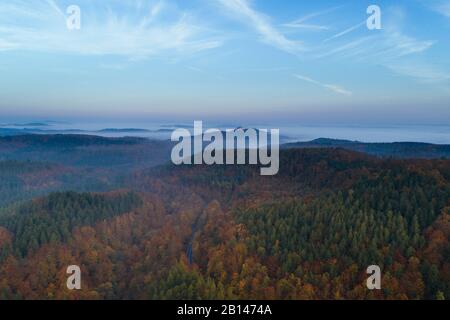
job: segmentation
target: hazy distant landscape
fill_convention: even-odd
[[[437,144],[450,144],[450,126],[444,125],[360,125],[349,124],[331,125],[278,124],[274,123],[266,124],[216,123],[211,121],[206,123],[208,128],[229,129],[241,127],[248,128],[262,128],[271,127],[280,129],[282,143],[293,142],[304,142],[324,138],[378,143],[391,142],[417,142]],[[47,134],[83,134],[110,137],[120,137],[131,136],[162,140],[170,140],[171,133],[177,128],[192,128],[193,123],[171,123],[135,122],[127,123],[107,122],[69,121],[35,121],[0,124],[0,135]]]

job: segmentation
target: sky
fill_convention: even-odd
[[[0,118],[57,119],[74,117],[86,119],[170,119],[174,120],[245,119],[262,122],[318,123],[450,125],[450,0],[341,0],[178,0],[9,0],[0,2]],[[369,30],[367,7],[377,5],[381,10],[381,29]],[[71,30],[66,23],[72,12],[66,10],[73,4],[80,8],[80,29]]]

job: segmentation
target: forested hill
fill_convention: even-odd
[[[61,134],[48,135],[32,134],[25,134],[27,135],[4,136],[0,138],[0,145],[13,145],[25,147],[46,147],[48,148],[75,147],[97,145],[130,145],[142,143],[147,139],[134,137],[114,138],[109,138],[91,135]]]
[[[68,240],[73,229],[80,226],[90,226],[101,220],[111,218],[117,215],[129,212],[133,209],[142,205],[142,201],[137,194],[131,193],[95,194],[84,193],[80,194],[73,192],[65,192],[63,193],[54,193],[46,197],[37,199],[14,210],[4,212],[0,217],[0,226],[4,227],[14,235],[14,239],[10,248],[12,253],[18,256],[24,256],[30,251],[32,251],[47,243],[54,243],[63,242]]]
[[[170,151],[174,144],[170,141],[152,140],[134,137],[110,138],[88,135],[64,134],[46,135],[28,134],[24,135],[4,136],[0,138],[0,160],[41,161],[51,162],[69,166],[88,167],[100,167],[104,168],[118,166],[131,168],[142,167],[149,167],[166,163],[170,161]],[[284,144],[280,147],[284,149],[301,148],[340,148],[382,157],[431,159],[444,158],[450,158],[450,145],[441,145],[409,142],[387,143],[367,143],[354,141],[325,139],[321,138],[311,141]]]
[[[150,140],[143,138],[128,137],[120,138],[108,138],[89,135],[85,135],[57,134],[59,135],[24,135],[0,137],[0,160],[20,160],[43,161],[57,163],[71,166],[86,167],[100,167],[104,168],[121,166],[130,168],[141,167],[147,167],[161,164],[170,160],[170,152],[172,145],[169,141]]]
[[[280,174],[273,177],[260,177],[258,167],[242,166],[195,166],[165,167],[138,174],[131,179],[135,186],[161,196],[167,202],[173,199],[172,194],[184,195],[179,205],[189,203],[187,199],[200,197],[206,205],[202,212],[183,215],[184,226],[192,226],[193,235],[185,237],[187,261],[194,263],[191,269],[184,259],[168,273],[169,279],[158,279],[152,289],[152,297],[167,298],[221,298],[342,299],[376,298],[381,299],[435,299],[450,296],[450,210],[450,160],[422,160],[382,159],[341,149],[290,149],[281,151]],[[383,291],[368,291],[365,285],[366,267],[373,264],[379,265],[384,273]]]
[[[443,145],[423,143],[409,142],[381,143],[369,143],[354,141],[321,138],[312,141],[291,143],[282,145],[282,148],[341,148],[354,151],[362,152],[376,156],[402,158],[421,158],[425,159],[444,158],[450,159],[450,145]]]
[[[0,207],[12,204],[16,202],[58,191],[75,191],[79,192],[92,191],[106,191],[120,188],[120,181],[130,172],[139,168],[146,168],[165,163],[170,160],[171,143],[162,141],[154,141],[142,138],[108,138],[86,135],[17,135],[13,136],[0,137]]]

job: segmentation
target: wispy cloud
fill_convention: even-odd
[[[435,45],[436,41],[428,39],[422,39],[410,33],[413,29],[404,29],[404,21],[408,18],[406,12],[402,6],[390,6],[383,11],[383,29],[371,31],[365,28],[366,21],[363,21],[329,37],[316,46],[309,56],[313,59],[332,59],[338,61],[346,61],[352,63],[361,63],[368,65],[385,67],[388,71],[425,83],[448,81],[446,70],[441,70],[427,60],[426,52]],[[450,0],[446,0],[446,4],[450,4]],[[356,30],[362,31],[356,34]]]
[[[351,55],[357,52],[362,52],[362,54],[366,54],[370,47],[368,44],[371,42],[375,42],[375,40],[379,38],[372,36],[366,36],[351,41],[343,44],[336,47],[335,46],[331,47],[322,47],[318,50],[321,51],[315,55],[315,58],[335,57],[339,56],[341,57]]]
[[[298,79],[308,82],[332,91],[338,94],[344,95],[347,96],[351,96],[352,92],[338,85],[322,83],[309,77],[297,74],[292,75]]]
[[[0,3],[0,13],[2,17],[0,21],[0,50],[23,50],[53,52],[63,52],[87,55],[117,55],[131,57],[146,57],[156,55],[184,55],[221,46],[222,40],[208,28],[202,25],[196,17],[188,12],[179,10],[170,10],[161,18],[161,13],[164,9],[164,2],[131,0],[121,3],[121,10],[114,11],[114,3],[108,5],[97,2],[94,7],[88,0],[77,1],[82,11],[82,22],[81,31],[67,31],[64,10],[55,0],[44,0],[26,1],[12,0],[7,3]]]
[[[56,13],[63,17],[65,17],[64,13],[63,12],[55,2],[54,0],[46,0],[46,1],[53,10],[55,10]]]
[[[442,14],[450,18],[450,2],[447,2],[447,3],[440,7],[440,10],[441,14]]]
[[[424,65],[420,63],[412,63],[406,64],[401,64],[389,65],[385,65],[394,72],[400,75],[415,78],[421,82],[428,83],[436,83],[441,82],[450,81],[450,73],[440,70],[435,67],[431,67],[428,65]]]
[[[301,23],[294,21],[293,22],[282,24],[282,26],[292,28],[298,29],[315,30],[329,30],[330,28],[328,26],[322,25],[309,24]]]
[[[394,11],[387,13],[392,19],[385,19],[385,23],[382,30],[378,31],[372,31],[366,35],[359,37],[350,37],[351,40],[345,43],[341,41],[332,42],[328,40],[341,38],[344,35],[348,34],[364,25],[365,21],[345,30],[325,40],[320,48],[320,52],[315,54],[315,58],[353,59],[352,60],[386,67],[390,71],[417,79],[417,80],[429,82],[434,81],[442,81],[446,79],[445,73],[436,70],[434,66],[423,63],[418,65],[417,58],[421,56],[436,43],[432,40],[423,40],[407,34],[403,31],[399,22],[405,18],[405,12],[397,7]],[[337,47],[334,43],[338,43]],[[417,71],[413,71],[417,67]],[[419,70],[423,71],[423,75]]]
[[[297,18],[297,22],[302,23],[310,20],[317,17],[328,14],[337,10],[343,6],[335,6],[321,11],[317,11],[306,15],[298,19]]]
[[[432,8],[432,10],[433,10],[440,14],[449,18],[450,18],[450,1],[446,0],[439,0],[437,1],[430,1],[432,2],[427,1],[426,4]]]
[[[364,21],[348,28],[343,31],[336,34],[324,40],[324,42],[325,42],[341,37],[354,31],[358,29],[367,23]]]
[[[309,21],[314,18],[331,13],[341,7],[340,5],[339,7],[335,7],[324,10],[311,13],[295,20],[291,22],[283,24],[282,26],[292,28],[300,29],[321,30],[329,30],[330,28],[329,26],[316,24],[307,23],[305,22]]]
[[[384,48],[374,55],[381,55],[387,58],[399,58],[401,57],[424,52],[432,47],[435,41],[429,40],[419,40],[413,37],[406,35],[399,31],[393,31],[388,33],[383,42]]]
[[[265,15],[252,8],[248,0],[217,0],[220,4],[235,16],[247,23],[260,35],[263,42],[281,50],[293,54],[297,54],[305,50],[305,47],[302,42],[289,39],[275,27],[274,27],[269,18]]]

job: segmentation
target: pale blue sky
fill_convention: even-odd
[[[0,117],[52,118],[73,117],[161,119],[225,119],[327,123],[379,123],[450,124],[450,0],[374,0],[370,1],[228,0],[9,0],[0,2]],[[365,24],[367,7],[372,4],[380,5],[382,12],[382,30],[368,30]],[[81,30],[69,31],[66,27],[66,8],[73,3],[81,7]]]

